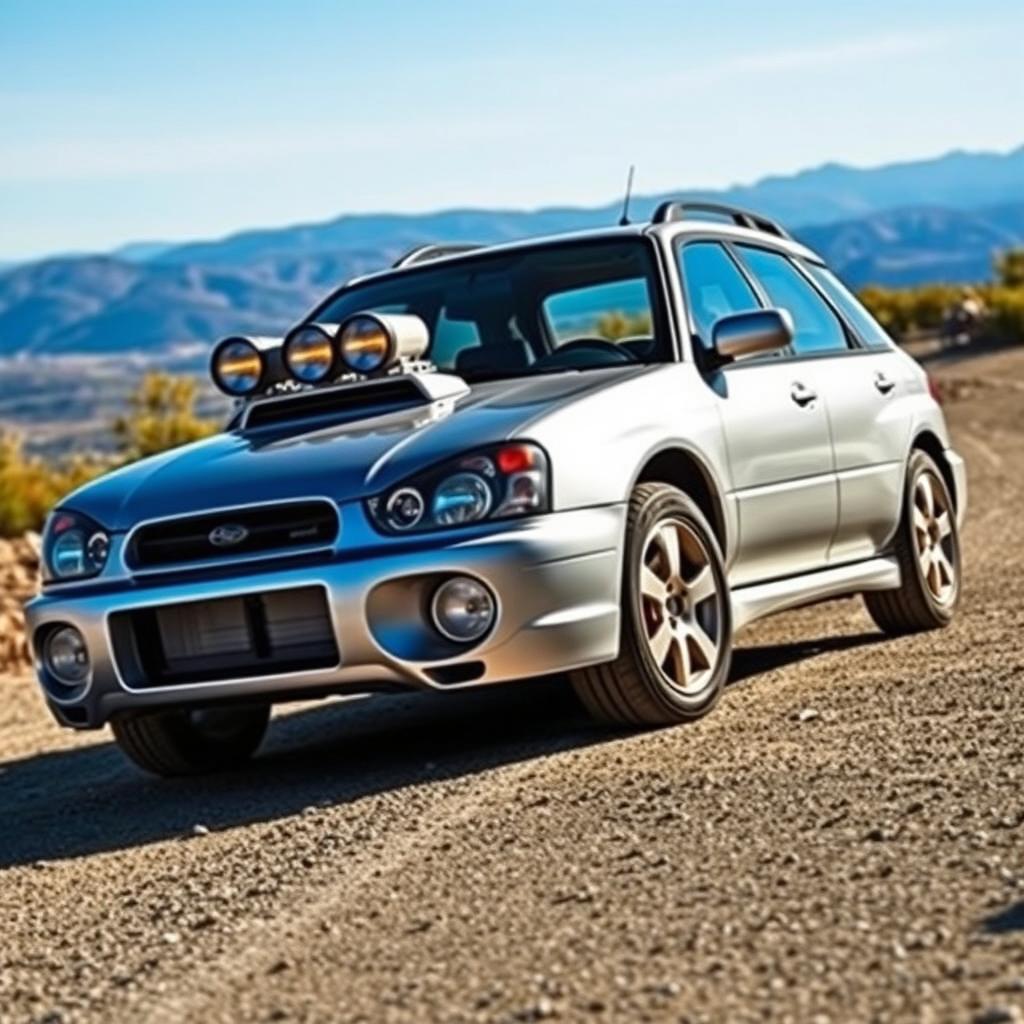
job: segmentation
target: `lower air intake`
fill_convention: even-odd
[[[339,657],[324,589],[315,586],[121,612],[111,617],[111,631],[118,665],[127,684],[134,689],[230,680],[328,668],[338,665]]]

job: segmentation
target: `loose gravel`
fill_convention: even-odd
[[[0,1022],[289,1022],[786,1021],[1014,1022],[1024,1019],[1024,707],[1024,544],[1019,512],[1024,506],[1024,351],[977,358],[939,371],[957,444],[970,463],[972,508],[965,540],[967,579],[960,615],[948,630],[894,641],[882,638],[856,599],[804,609],[760,624],[741,636],[731,689],[714,714],[693,726],[635,734],[590,726],[560,680],[544,680],[485,693],[367,700],[304,707],[275,719],[266,749],[249,771],[198,782],[158,782],[135,773],[102,734],[66,735],[51,724],[27,678],[0,681]]]

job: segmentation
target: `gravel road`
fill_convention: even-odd
[[[883,640],[856,599],[823,605],[765,622],[741,636],[732,689],[712,716],[692,726],[633,735],[590,726],[559,680],[474,695],[381,699],[303,707],[276,719],[264,752],[247,773],[198,782],[158,782],[135,773],[102,734],[66,735],[49,722],[28,679],[0,679],[0,1022],[359,1021],[977,1021],[1024,1021],[1024,707],[1024,576],[1024,350],[963,360],[938,371],[958,445],[969,461],[973,505],[965,541],[968,576],[960,617],[948,631],[895,641]]]

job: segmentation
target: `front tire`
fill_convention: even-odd
[[[686,494],[666,484],[647,483],[636,486],[629,503],[621,601],[620,655],[614,661],[577,670],[570,675],[574,690],[592,716],[604,722],[637,725],[669,725],[697,718],[715,706],[728,675],[732,651],[731,607],[721,550],[701,510]]]
[[[952,620],[959,599],[961,587],[961,553],[955,506],[947,484],[933,459],[925,451],[916,450],[909,461],[903,513],[894,541],[894,555],[900,567],[901,586],[892,590],[864,593],[864,600],[871,617],[885,633],[896,636],[944,627]]]
[[[134,763],[147,772],[166,777],[206,774],[235,768],[248,761],[262,742],[270,717],[270,705],[249,706],[133,713],[115,718],[111,725],[117,744]]]

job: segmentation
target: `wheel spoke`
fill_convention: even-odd
[[[714,575],[710,565],[705,565],[692,580],[686,582],[687,591],[692,604],[696,605],[716,594],[716,588]]]
[[[936,523],[938,530],[940,539],[944,539],[950,536],[952,532],[952,523],[950,515],[948,511],[943,511],[937,516]]]
[[[673,676],[677,684],[686,689],[689,684],[692,670],[688,646],[683,637],[674,633],[672,640],[670,660],[674,669]]]
[[[664,557],[667,578],[680,576],[681,560],[680,541],[677,527],[673,524],[665,524],[660,527],[657,533],[657,543]]]
[[[699,624],[695,623],[687,627],[686,634],[687,640],[695,646],[699,652],[708,669],[713,669],[717,660],[717,648],[714,642]]]
[[[926,544],[922,550],[918,553],[918,559],[921,571],[927,581],[933,564],[933,556],[930,544]]]
[[[918,479],[917,489],[922,498],[924,505],[923,510],[929,522],[935,518],[935,497],[930,475],[926,473]]]
[[[641,569],[640,587],[642,595],[659,602],[663,602],[667,595],[666,582],[662,579],[648,566],[644,564]]]
[[[662,621],[649,641],[652,656],[659,667],[663,666],[670,646],[674,638],[673,631],[667,619]]]
[[[955,584],[955,571],[951,562],[944,551],[940,548],[935,548],[935,558],[936,574],[939,581],[939,591],[948,586],[951,587]]]
[[[913,508],[913,524],[916,531],[920,534],[927,536],[929,528],[928,520],[924,512],[915,504]]]

